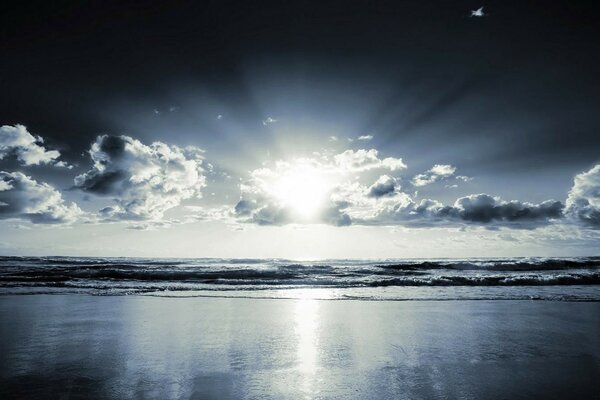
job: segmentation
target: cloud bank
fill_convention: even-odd
[[[460,197],[450,205],[431,199],[418,199],[413,195],[401,191],[399,177],[388,174],[382,175],[370,184],[360,182],[367,172],[377,168],[395,170],[379,158],[376,151],[364,150],[348,150],[324,161],[313,159],[304,162],[312,163],[320,171],[341,171],[346,172],[328,180],[319,213],[315,214],[310,222],[340,226],[355,225],[377,225],[388,226],[401,225],[419,227],[444,226],[481,226],[491,229],[503,228],[522,229],[532,229],[558,222],[565,222],[565,212],[574,213],[589,226],[597,226],[599,213],[598,204],[600,185],[598,181],[599,167],[577,177],[565,211],[565,204],[557,200],[549,200],[538,203],[533,203],[516,200],[505,200],[497,196],[483,193]],[[251,172],[251,179],[241,185],[241,199],[235,206],[232,214],[240,221],[268,225],[279,225],[303,222],[295,217],[294,210],[289,201],[280,201],[269,192],[269,184],[285,174],[281,169],[283,164],[290,168],[290,164],[277,163],[272,167],[264,167]],[[456,170],[454,166],[437,164],[427,172],[427,180],[436,180],[452,176]],[[354,174],[356,180],[347,179]],[[578,201],[573,200],[576,192]],[[406,168],[403,162],[400,168]]]
[[[489,228],[506,227],[525,229],[531,229],[547,224],[562,217],[563,204],[559,201],[550,200],[537,204],[522,202],[516,200],[508,201],[485,194],[477,194],[458,198],[453,205],[444,205],[436,200],[426,199],[416,202],[407,195],[403,196],[398,202],[386,205],[377,211],[373,218],[361,220],[366,224],[379,224],[402,223],[407,225],[426,226],[455,224],[478,225],[485,226]]]
[[[228,213],[221,210],[216,214],[220,220],[232,218],[236,221],[264,225],[282,225],[294,223],[318,223],[338,226],[367,225],[428,227],[433,226],[481,226],[489,228],[533,229],[553,223],[568,224],[590,230],[600,229],[600,163],[576,176],[565,202],[549,200],[538,203],[510,200],[484,193],[461,196],[449,205],[433,199],[419,199],[416,194],[402,192],[400,175],[407,167],[401,158],[380,156],[376,149],[345,150],[337,155],[315,153],[316,157],[264,163],[262,167],[251,171],[248,179],[240,183],[240,199]],[[112,204],[99,210],[96,217],[91,217],[74,203],[67,203],[56,189],[21,172],[0,172],[0,219],[22,219],[41,224],[72,223],[78,221],[142,221],[140,227],[161,225],[165,212],[179,206],[187,199],[200,198],[207,181],[205,168],[211,166],[204,161],[204,151],[195,147],[180,147],[159,142],[147,144],[128,136],[97,136],[89,151],[93,164],[90,169],[74,178],[75,187],[87,193],[112,200]],[[45,149],[42,138],[33,136],[23,125],[5,125],[0,128],[0,159],[13,154],[23,166],[46,164],[65,167],[58,151]],[[474,178],[455,174],[457,168],[448,164],[436,164],[430,170],[412,177],[411,185],[421,187],[451,177],[467,182]],[[205,219],[212,219],[210,210],[200,207]]]

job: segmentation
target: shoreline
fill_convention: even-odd
[[[119,288],[109,289],[80,288],[74,287],[8,287],[0,288],[0,298],[8,296],[55,295],[75,295],[103,297],[135,296],[165,298],[197,298],[280,299],[295,300],[302,299],[348,301],[465,301],[544,301],[567,302],[600,302],[600,285],[547,285],[545,286],[516,286],[512,287],[500,286],[407,286],[369,287],[310,287],[250,289],[184,289],[164,290],[152,289],[148,290]]]
[[[287,297],[236,296],[218,295],[172,295],[150,294],[139,293],[121,294],[102,294],[80,293],[29,293],[13,294],[15,293],[4,294],[0,293],[0,299],[7,297],[38,296],[78,296],[98,298],[111,297],[124,297],[131,298],[135,297],[148,298],[179,299],[229,299],[252,300],[309,300],[313,301],[336,302],[354,301],[363,302],[389,302],[393,303],[400,302],[405,303],[442,302],[535,302],[558,303],[600,303],[600,299],[556,299],[534,298],[510,298],[506,299],[486,298],[448,298],[438,299],[434,298],[414,299],[391,299],[387,298],[383,299],[373,298],[309,298]]]

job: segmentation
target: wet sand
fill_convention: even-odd
[[[83,295],[0,296],[0,398],[72,399],[77,398],[202,399],[294,399],[311,398],[334,399],[439,399],[598,398],[600,391],[600,303],[532,301],[348,301],[203,298],[161,298],[137,296],[98,297]]]

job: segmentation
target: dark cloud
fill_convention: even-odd
[[[251,215],[252,211],[254,211],[257,207],[256,201],[246,200],[241,200],[235,205],[234,210],[234,214],[237,216],[242,217],[246,217]]]
[[[251,222],[255,223],[259,225],[281,225],[288,224],[294,221],[289,217],[289,212],[284,208],[278,206],[274,204],[268,204],[257,209],[252,213],[251,218]]]
[[[459,198],[449,212],[449,216],[454,214],[460,219],[472,223],[490,224],[490,223],[507,225],[523,223],[525,227],[541,223],[547,223],[551,220],[561,218],[564,205],[559,201],[548,200],[539,204],[535,204],[517,201],[504,201],[497,197],[493,197],[486,194],[478,194]]]
[[[284,225],[293,222],[289,217],[289,212],[279,205],[274,201],[258,193],[246,193],[243,198],[237,202],[233,209],[233,216],[242,222],[252,223],[260,225]]]
[[[344,201],[339,201],[328,207],[322,212],[320,220],[325,223],[330,225],[339,226],[348,226],[352,224],[352,219],[345,211],[346,208],[350,207],[351,203]]]
[[[274,202],[260,196],[253,199],[241,199],[235,206],[233,212],[234,217],[243,222],[252,223],[265,226],[270,225],[274,225],[276,226],[288,224],[295,221],[290,216],[290,211]]]
[[[397,190],[401,190],[396,178],[387,175],[380,176],[375,183],[369,187],[368,192],[368,197],[379,198],[385,196],[391,196],[395,194]]]
[[[125,182],[128,177],[127,173],[124,171],[114,171],[102,172],[98,170],[93,170],[86,174],[85,179],[78,180],[77,187],[87,192],[88,192],[100,195],[111,195],[120,191],[118,187],[121,183]]]
[[[0,219],[25,219],[38,224],[55,224],[75,222],[83,213],[75,203],[66,203],[59,192],[47,183],[40,183],[20,172],[2,172],[0,174]]]
[[[519,229],[531,229],[548,224],[563,217],[562,211],[565,206],[559,201],[548,200],[538,204],[516,201],[507,201],[485,194],[476,194],[459,198],[452,206],[444,205],[436,200],[425,199],[418,203],[413,202],[410,198],[405,197],[399,202],[382,208],[372,220],[367,219],[362,222],[366,224],[373,223],[384,224],[403,224],[421,226],[464,224],[485,226],[489,228],[504,227]]]

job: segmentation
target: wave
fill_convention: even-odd
[[[600,257],[570,258],[525,258],[446,260],[327,260],[320,262],[300,262],[281,259],[219,259],[215,258],[191,259],[102,258],[64,257],[0,257],[0,294],[13,293],[17,287],[29,290],[44,288],[61,288],[91,290],[100,293],[143,293],[167,291],[257,291],[273,289],[286,290],[301,288],[368,288],[372,289],[422,287],[546,287],[591,286],[600,285]]]
[[[112,282],[147,282],[188,283],[222,285],[251,285],[255,286],[270,285],[321,286],[343,287],[354,286],[509,286],[532,285],[600,285],[600,272],[577,272],[549,274],[469,275],[424,274],[420,275],[409,274],[402,276],[395,275],[325,274],[315,275],[277,271],[238,270],[232,271],[138,271],[103,269],[100,270],[48,271],[44,273],[37,271],[24,271],[14,274],[0,274],[0,285],[44,283],[59,285],[62,281],[72,283],[93,281]]]

